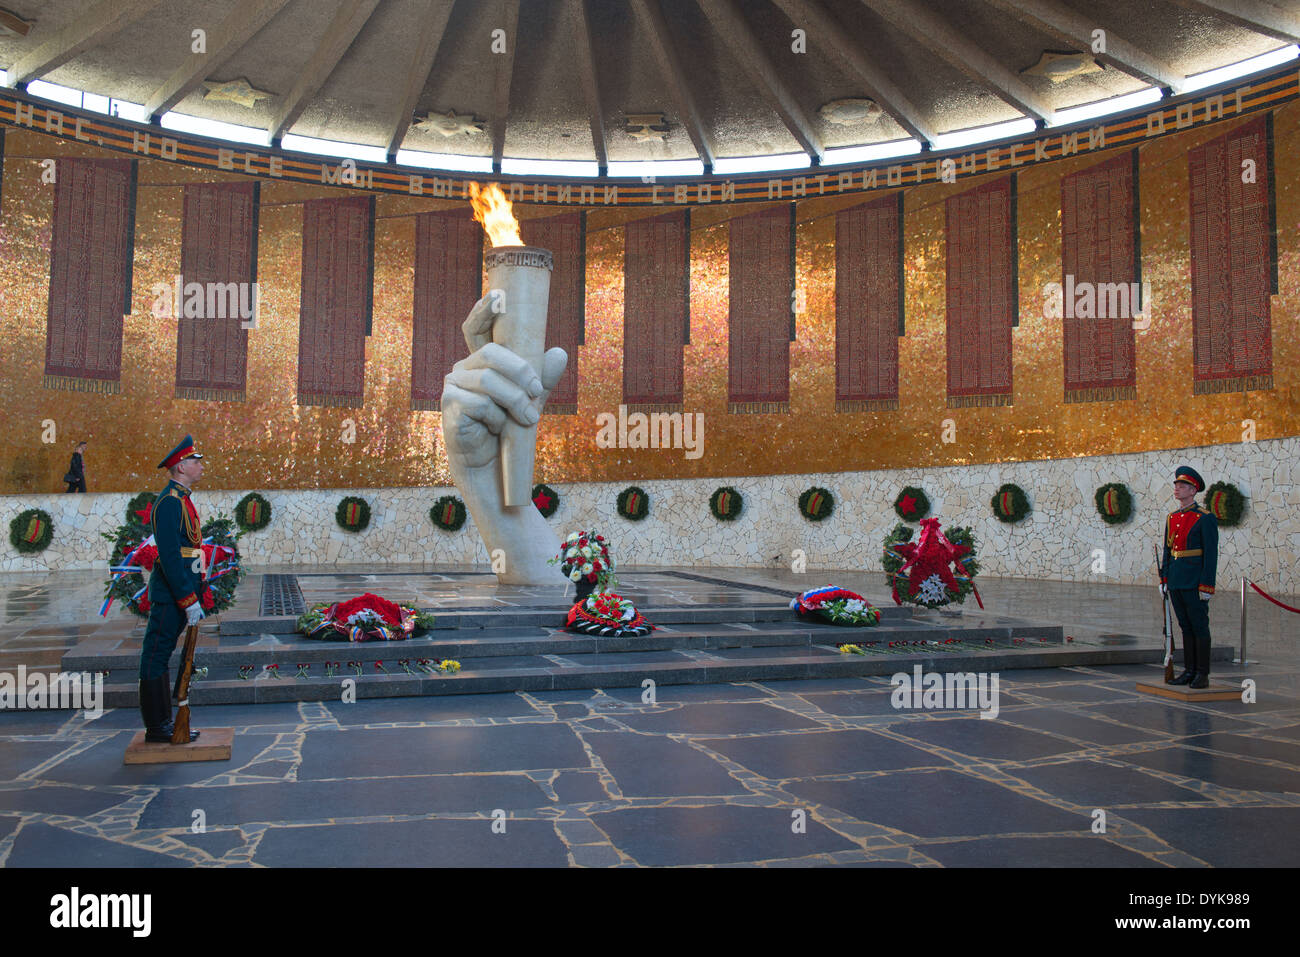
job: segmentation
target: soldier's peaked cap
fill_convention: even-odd
[[[1185,481],[1193,485],[1199,493],[1204,491],[1206,487],[1204,481],[1198,472],[1193,468],[1186,466],[1179,466],[1175,472],[1174,482]]]
[[[192,436],[187,434],[181,442],[158,464],[158,468],[171,468],[187,457],[202,458],[203,456],[194,450],[194,444]]]

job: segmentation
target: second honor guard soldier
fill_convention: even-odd
[[[1195,495],[1205,489],[1205,482],[1193,468],[1181,466],[1175,471],[1174,494],[1181,508],[1166,517],[1165,542],[1160,571],[1162,589],[1166,589],[1183,636],[1184,670],[1172,683],[1199,689],[1208,687],[1211,641],[1208,617],[1208,602],[1215,592],[1218,532],[1217,520],[1210,510],[1195,503]]]
[[[146,742],[171,742],[173,731],[169,661],[182,632],[189,625],[196,625],[204,616],[200,599],[205,587],[200,519],[190,496],[192,486],[202,477],[204,456],[195,451],[192,436],[187,435],[157,466],[169,470],[170,481],[154,501],[150,516],[158,556],[148,582],[149,616],[142,650],[139,680],[140,707],[146,728]],[[191,740],[198,739],[199,732],[191,732]]]

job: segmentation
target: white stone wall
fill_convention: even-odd
[[[611,537],[619,563],[687,567],[790,565],[797,548],[805,554],[808,568],[878,568],[882,539],[897,521],[890,504],[904,485],[923,487],[943,524],[973,526],[984,575],[1137,584],[1155,581],[1152,545],[1159,541],[1165,513],[1173,508],[1172,477],[1176,465],[1192,465],[1210,482],[1234,481],[1249,499],[1243,524],[1220,532],[1219,589],[1233,589],[1243,575],[1267,589],[1300,594],[1300,437],[1162,452],[942,468],[638,482],[651,497],[650,516],[636,524],[615,516],[615,497],[628,483],[556,484],[562,502],[551,521],[559,534],[585,526]],[[240,549],[249,565],[417,562],[488,564],[486,552],[470,520],[457,534],[440,531],[427,518],[433,500],[453,489],[365,489],[262,492],[273,507],[272,525],[243,537]],[[99,535],[119,525],[129,494],[0,496],[0,518],[5,537],[0,547],[0,571],[104,568],[110,547]],[[8,542],[8,523],[21,509],[44,507],[54,519],[55,541],[39,556],[19,555]],[[1135,517],[1122,526],[1106,526],[1095,511],[1093,492],[1111,480],[1127,484],[1134,497]],[[1015,482],[1027,491],[1033,511],[1023,522],[1008,526],[993,518],[989,501],[1003,482]],[[359,535],[341,531],[333,520],[337,503],[345,493],[364,496],[372,508],[371,525]],[[797,512],[797,496],[810,485],[824,486],[836,496],[836,514],[822,523],[807,522]],[[734,485],[745,497],[744,513],[733,523],[716,522],[708,511],[708,498],[721,485]],[[203,518],[230,511],[245,491],[199,491],[194,496]]]

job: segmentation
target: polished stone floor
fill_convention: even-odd
[[[1235,684],[1253,679],[1258,700],[1183,704],[1139,696],[1134,680],[1159,677],[1152,665],[1004,671],[996,720],[980,719],[978,711],[895,709],[887,677],[657,687],[653,703],[637,688],[209,707],[195,711],[195,726],[235,726],[237,733],[231,762],[125,767],[121,756],[139,717],[133,710],[110,710],[94,721],[72,711],[0,712],[0,864],[7,866],[639,866],[698,865],[945,867],[993,866],[1100,867],[1296,866],[1300,859],[1300,618],[1251,597],[1249,664],[1219,664],[1215,678]],[[88,634],[127,634],[140,625],[115,611],[107,622],[95,619],[102,579],[96,572],[0,578],[0,670],[57,664],[62,651]],[[1159,613],[1153,589],[989,579],[980,587],[990,611],[1063,624],[1077,636],[1127,634],[1158,643]],[[779,572],[710,569],[702,573],[795,590],[830,580],[886,602],[879,577],[837,573],[798,577]],[[1222,593],[1211,605],[1219,644],[1236,644],[1238,597]],[[248,602],[258,589],[253,575],[240,592]],[[302,576],[336,569],[292,569]]]

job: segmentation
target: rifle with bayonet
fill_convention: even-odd
[[[187,744],[191,742],[189,695],[194,669],[193,659],[199,630],[197,623],[186,628],[180,668],[175,685],[174,695],[178,702],[178,708],[175,717],[172,744]]]
[[[1159,587],[1162,601],[1162,633],[1164,640],[1164,684],[1171,684],[1174,679],[1172,636],[1172,627],[1167,586],[1162,582]],[[1161,567],[1158,547],[1153,544],[1157,567],[1157,577],[1160,576]]]

